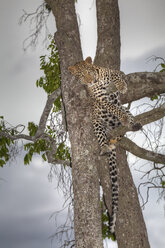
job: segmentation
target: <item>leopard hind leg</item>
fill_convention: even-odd
[[[115,149],[116,145],[117,142],[121,140],[122,136],[120,135],[121,136],[112,137],[111,133],[113,129],[114,130],[117,127],[121,126],[121,124],[117,117],[113,115],[109,114],[109,120],[107,130],[106,129],[107,134],[107,138],[109,141],[109,146],[111,150],[114,149]]]
[[[94,132],[98,140],[98,141],[100,148],[101,152],[100,150],[100,155],[104,155],[110,153],[108,152],[112,152],[111,151],[107,137],[106,131],[106,127],[102,121],[98,119],[93,119],[93,126]]]
[[[116,148],[116,146],[117,142],[121,140],[122,136],[115,136],[117,137],[110,138],[109,142],[109,146],[111,151]]]
[[[133,131],[137,131],[141,129],[142,127],[141,123],[137,122],[135,124],[134,117],[127,108],[126,111],[126,112],[130,118],[130,121],[129,126],[132,130]]]

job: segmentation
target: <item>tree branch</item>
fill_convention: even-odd
[[[143,113],[139,115],[135,116],[135,123],[138,122],[140,122],[142,126],[143,126],[150,123],[158,120],[164,117],[165,115],[165,103],[159,107],[147,112]],[[126,132],[131,131],[135,131],[130,128],[122,126],[121,126],[117,128],[116,128],[112,131],[109,132],[111,133],[108,133],[109,138],[118,136],[122,135],[123,136]]]
[[[25,140],[34,141],[34,136],[31,136],[23,134],[15,135],[11,135],[4,131],[1,131],[0,133],[0,137],[4,137],[8,138],[12,140],[25,139]]]
[[[165,93],[165,72],[139,72],[135,73],[132,73],[125,76],[126,82],[127,80],[128,89],[127,93],[121,96],[121,99],[122,103],[127,103],[138,100],[144,97],[151,97],[156,94],[160,94]]]
[[[165,155],[153,152],[145,149],[138,146],[133,142],[127,138],[125,137],[123,137],[118,143],[121,147],[130,152],[136,156],[141,158],[144,159],[152,161],[156,163],[158,163],[165,164]],[[150,123],[158,120],[164,117],[165,115],[165,103],[158,108],[156,108],[152,110],[139,115],[135,117],[135,122],[140,122],[142,125],[143,126]],[[120,136],[120,135],[124,136],[124,134],[128,131],[134,131],[127,127],[122,126],[117,128],[116,128],[108,134],[108,139],[112,138],[113,137]]]
[[[59,87],[58,89],[54,91],[51,95],[49,95],[44,109],[40,119],[39,125],[36,135],[37,138],[43,134],[45,129],[46,123],[50,112],[53,104],[56,99],[61,95],[61,90]]]
[[[47,155],[48,161],[50,163],[54,165],[60,164],[61,165],[66,166],[70,166],[71,168],[71,161],[67,160],[54,159],[50,159],[49,155]]]
[[[125,137],[123,137],[119,143],[120,146],[130,152],[136,156],[146,160],[152,161],[156,163],[165,164],[165,155],[153,152],[140,147],[133,142],[129,139]]]
[[[25,50],[31,46],[35,46],[37,43],[38,37],[41,32],[42,28],[45,27],[46,34],[45,37],[44,41],[46,41],[47,35],[49,30],[48,29],[47,24],[47,20],[50,14],[50,11],[49,6],[47,6],[45,2],[43,2],[37,7],[36,11],[29,13],[27,13],[24,9],[23,12],[24,12],[19,21],[19,23],[20,25],[28,20],[30,20],[29,21],[31,28],[31,34],[24,40],[23,45],[23,46]]]
[[[35,136],[31,136],[23,134],[12,135],[7,132],[9,131],[1,131],[0,133],[0,137],[4,137],[3,136],[12,140],[25,139],[25,140],[34,141],[40,137],[40,136],[44,134],[44,132],[47,120],[52,107],[53,103],[61,94],[61,89],[59,88],[50,95],[48,97],[45,107],[41,116],[39,124],[38,129]]]
[[[139,121],[142,125],[143,126],[152,122],[154,122],[164,117],[165,115],[165,103],[163,104],[159,107],[158,108],[154,108],[153,110],[146,112],[135,117],[135,121]]]

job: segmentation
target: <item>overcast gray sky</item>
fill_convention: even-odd
[[[61,192],[56,190],[56,179],[51,184],[47,178],[50,168],[48,164],[42,162],[40,158],[36,156],[28,167],[23,165],[23,152],[18,159],[2,169],[0,168],[0,187],[0,247],[7,248],[39,248],[52,247],[48,237],[55,231],[55,222],[53,219],[49,220],[50,215],[55,211],[61,209],[63,198]],[[26,52],[23,51],[23,41],[29,34],[28,24],[18,25],[19,18],[22,14],[22,9],[29,11],[34,11],[41,2],[40,0],[32,1],[18,0],[12,1],[8,0],[0,1],[0,24],[1,36],[0,40],[1,44],[0,49],[0,115],[4,115],[9,122],[14,125],[21,123],[27,125],[28,121],[38,122],[46,100],[46,95],[42,90],[35,87],[35,81],[41,76],[39,56],[47,52],[41,41],[35,49],[30,49]],[[165,21],[165,0],[119,0],[121,23],[121,69],[127,73],[137,71],[148,71],[153,70],[156,64],[146,62],[146,59],[153,54],[159,56],[165,57],[165,29],[164,25]],[[79,0],[76,8],[80,16],[79,21],[84,57],[90,56],[94,57],[96,45],[95,4],[95,0]],[[164,202],[162,201],[156,204],[157,194],[153,192],[150,200],[143,213],[145,218],[150,242],[152,248],[164,248],[165,244],[164,229],[165,231]],[[49,25],[51,32],[56,28],[52,17]],[[135,181],[138,182],[139,176],[136,172],[133,172]],[[57,247],[55,240],[53,247]],[[110,248],[117,247],[113,244]],[[62,222],[63,216],[61,216],[60,222]]]

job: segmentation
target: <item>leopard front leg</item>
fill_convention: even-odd
[[[126,82],[122,79],[118,80],[115,80],[114,83],[116,87],[120,93],[125,94],[127,91],[127,86]]]
[[[111,152],[111,150],[109,140],[107,137],[106,126],[106,118],[103,117],[102,109],[99,108],[97,104],[96,103],[93,107],[93,113],[92,117],[93,129],[98,141],[100,148],[100,155],[103,155]]]
[[[123,78],[121,77],[125,74],[123,73],[116,73],[115,71],[111,73],[112,76],[112,80],[116,87],[120,93],[125,94],[127,91],[127,84]]]

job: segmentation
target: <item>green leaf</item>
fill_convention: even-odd
[[[106,209],[103,213],[102,211],[102,235],[103,239],[107,238],[113,240],[111,241],[115,241],[116,239],[116,238],[115,234],[110,233],[109,222],[109,217]],[[103,210],[103,201],[101,201],[101,207]]]
[[[9,147],[10,146],[11,140],[7,138],[6,139],[6,143]]]
[[[161,67],[164,68],[165,68],[165,64],[163,63],[161,63]]]
[[[35,153],[39,154],[43,153],[44,152],[49,150],[49,146],[47,142],[43,139],[40,139],[35,142],[33,143],[28,143],[24,145],[25,152],[26,151],[28,151],[28,154],[27,152],[24,158],[24,162],[25,164],[29,164],[32,160],[32,158]],[[46,157],[45,153],[43,154],[42,154],[42,158],[46,161],[47,160]]]
[[[60,96],[55,100],[54,105],[54,107],[53,111],[55,112],[59,112],[57,111],[61,110],[61,96]]]
[[[15,134],[15,130],[13,129],[11,129],[11,135],[14,135]]]
[[[24,163],[25,165],[29,164],[29,158],[27,153],[24,158]]]
[[[116,241],[116,237],[115,234],[110,234],[110,237],[112,241]]]
[[[44,155],[43,153],[42,157],[44,161],[47,161],[45,153]]]
[[[57,151],[55,155],[54,155],[56,159],[65,160],[70,160],[71,162],[71,158],[69,149],[64,143],[60,143],[58,147],[57,146]]]
[[[10,157],[9,152],[10,154],[9,148],[11,143],[13,143],[15,142],[10,139],[5,137],[0,137],[0,157],[1,163],[0,161],[0,165],[2,168],[4,164],[8,161]],[[3,129],[1,125],[0,127],[2,128],[0,130],[4,130],[5,128],[4,126]]]
[[[158,95],[155,95],[151,97],[152,102],[153,101],[157,99],[158,99]]]
[[[38,126],[33,123],[34,122],[29,122],[28,125],[28,129],[30,137],[31,136],[35,136],[36,132],[37,132]]]
[[[162,181],[161,183],[164,188],[165,185],[165,181]]]
[[[46,3],[45,2],[45,7],[48,12],[51,12],[51,7]]]
[[[2,159],[0,159],[0,167],[4,167],[3,166],[6,162]]]
[[[61,79],[60,64],[58,51],[53,38],[51,37],[53,36],[49,36],[50,41],[51,40],[47,50],[49,51],[50,55],[48,55],[40,56],[40,69],[43,70],[44,76],[40,77],[41,78],[36,81],[36,86],[38,87],[42,87],[48,95],[49,94],[50,94],[58,88],[60,87]]]

